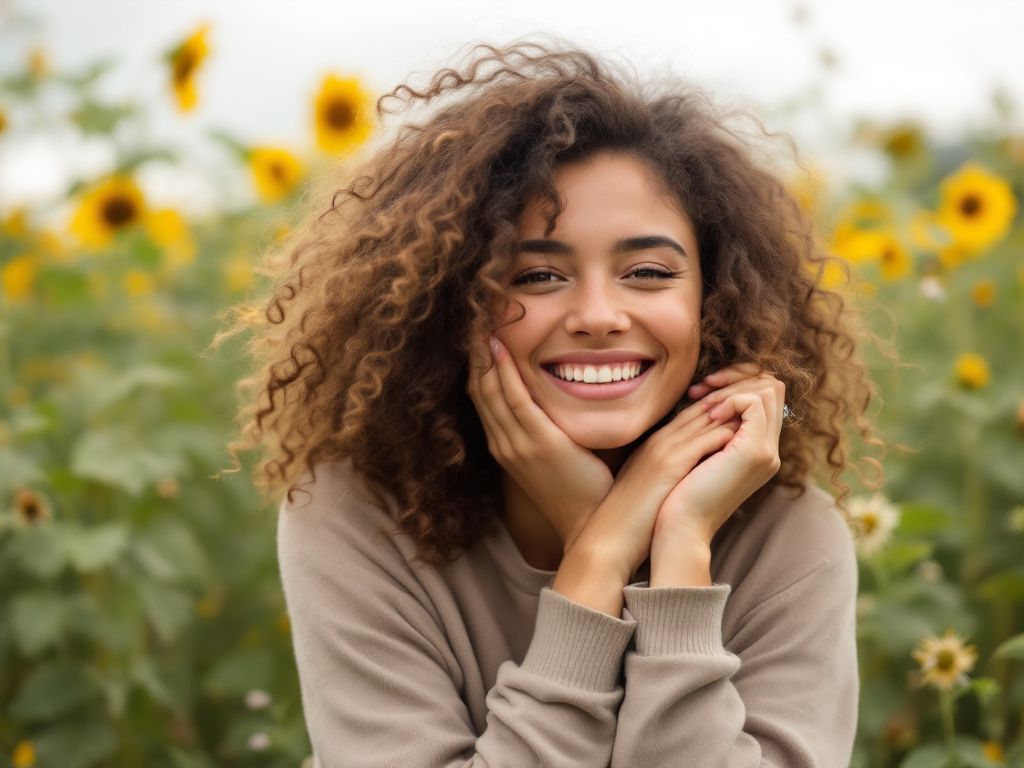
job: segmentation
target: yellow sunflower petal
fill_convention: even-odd
[[[179,111],[186,113],[193,110],[198,102],[195,79],[210,50],[207,38],[210,26],[207,22],[199,27],[169,55],[171,83]]]
[[[72,218],[70,229],[85,247],[99,248],[109,245],[117,233],[139,223],[146,214],[145,200],[139,187],[129,177],[113,177],[99,183],[83,194]]]
[[[262,201],[270,203],[276,202],[289,194],[295,187],[301,178],[303,171],[302,163],[296,155],[285,149],[277,147],[254,147],[249,156],[250,173],[257,193]]]
[[[317,147],[328,153],[341,154],[356,148],[368,139],[373,129],[372,106],[372,96],[357,77],[343,78],[334,74],[327,74],[314,100],[314,123]]]
[[[969,162],[940,183],[941,202],[937,215],[938,220],[950,231],[954,245],[973,255],[985,250],[1006,236],[1017,211],[1017,201],[1008,182],[977,163]]]
[[[4,297],[7,301],[16,302],[22,302],[32,294],[38,270],[37,260],[31,254],[22,254],[12,259],[3,265],[0,281]]]
[[[990,378],[990,372],[988,364],[984,357],[973,353],[966,353],[957,357],[955,364],[956,381],[963,387],[969,389],[978,389],[987,385]]]

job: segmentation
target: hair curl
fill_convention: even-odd
[[[405,83],[377,100],[378,118],[388,114],[387,103],[444,103],[420,123],[408,122],[353,172],[340,168],[311,191],[312,210],[283,244],[267,253],[261,272],[273,278],[265,303],[240,308],[233,327],[217,338],[254,329],[247,348],[258,368],[239,386],[258,395],[244,402],[238,418],[243,437],[230,445],[231,453],[262,446],[266,452],[254,471],[256,485],[271,497],[291,499],[298,479],[321,463],[350,460],[379,504],[395,499],[397,526],[417,541],[418,559],[439,564],[451,560],[490,529],[501,488],[500,468],[488,451],[482,425],[466,392],[471,330],[479,323],[492,330],[502,321],[502,275],[516,252],[516,221],[527,199],[537,193],[550,199],[549,233],[562,206],[551,178],[555,166],[605,150],[624,150],[647,162],[665,188],[680,201],[696,227],[703,282],[702,343],[695,379],[735,362],[753,362],[783,380],[796,420],[785,421],[780,440],[781,470],[754,495],[760,498],[779,482],[802,493],[809,474],[828,466],[840,509],[849,489],[839,478],[848,463],[846,427],[850,422],[864,442],[886,451],[865,411],[878,393],[857,353],[859,335],[880,341],[862,327],[858,310],[819,282],[826,263],[843,264],[825,253],[812,221],[768,164],[755,158],[753,139],[728,126],[730,118],[753,116],[717,107],[703,91],[672,76],[645,83],[580,49],[519,41],[502,48],[477,44],[463,69],[442,68],[421,91]],[[862,457],[876,471],[881,484],[881,462]],[[753,118],[763,137],[779,137]]]

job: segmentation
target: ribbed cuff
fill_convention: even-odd
[[[624,620],[575,602],[548,587],[543,587],[540,593],[534,633],[521,668],[547,678],[559,681],[576,688],[599,691],[612,691],[618,684],[624,654],[637,626],[637,622]]]
[[[725,605],[732,588],[728,583],[709,586],[666,587],[648,588],[649,581],[624,587],[625,606],[636,621],[635,641],[636,653],[645,656],[689,654],[720,655],[727,653],[722,643],[722,621]]]

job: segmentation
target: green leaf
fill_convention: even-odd
[[[131,105],[107,105],[87,98],[70,116],[73,122],[87,135],[92,134],[107,135],[113,132],[122,120],[135,114],[137,109]]]
[[[122,524],[110,523],[90,528],[80,529],[74,534],[67,537],[65,544],[70,562],[77,571],[85,573],[92,572],[111,564],[121,555],[128,541],[128,530]]]
[[[22,451],[17,451],[6,448],[0,448],[0,466],[3,470],[0,474],[0,493],[7,495],[17,488],[39,484],[46,478],[40,467],[28,456]]]
[[[211,139],[220,143],[232,153],[237,159],[243,163],[247,163],[252,150],[241,141],[225,130],[217,128],[210,130],[208,134]]]
[[[27,656],[33,656],[58,642],[63,636],[65,628],[65,607],[63,598],[46,591],[38,590],[31,592],[24,592],[12,598],[10,608],[10,618],[14,639],[22,653]]]
[[[940,532],[946,529],[951,524],[951,516],[946,510],[939,507],[922,504],[907,503],[900,506],[901,514],[897,532],[913,536],[925,535]]]
[[[25,573],[44,579],[51,579],[63,570],[68,560],[65,545],[65,526],[55,521],[43,525],[39,525],[19,531],[10,541],[9,550],[13,564]]]
[[[200,585],[209,579],[209,565],[206,556],[191,530],[181,520],[168,516],[157,520],[146,529],[137,533],[130,554],[144,570],[156,580],[170,582],[186,582]]]
[[[94,62],[82,73],[77,75],[65,74],[60,75],[55,78],[74,88],[83,89],[93,84],[96,80],[113,67],[115,63],[115,59],[108,57]]]
[[[935,547],[935,543],[928,541],[892,541],[887,547],[876,555],[878,559],[889,573],[897,575],[901,574],[917,563],[931,556]]]
[[[916,748],[908,754],[900,764],[900,768],[945,768],[949,759],[946,750],[943,746],[932,744],[927,744]]]
[[[158,636],[165,644],[173,641],[181,631],[192,619],[194,602],[191,596],[177,589],[144,579],[137,584],[137,594],[142,603],[146,617],[152,625]]]
[[[992,654],[992,659],[1008,659],[1024,661],[1024,633],[1022,633],[1010,638],[999,645]]]
[[[253,688],[271,689],[273,685],[272,672],[276,663],[273,656],[268,650],[239,650],[222,658],[206,677],[203,688],[213,696],[241,696]]]
[[[994,602],[1004,602],[1013,603],[1024,600],[1024,575],[1010,571],[1001,571],[984,580],[978,587],[980,594],[988,600]]]
[[[90,768],[99,764],[115,751],[117,744],[116,733],[106,719],[96,715],[83,716],[47,730],[35,741],[40,764],[44,766],[59,766],[63,768]]]
[[[67,713],[98,697],[100,693],[95,680],[79,665],[66,662],[58,662],[37,668],[29,674],[21,685],[10,709],[11,716],[22,721],[47,721]]]
[[[74,446],[71,453],[71,469],[76,475],[120,488],[132,495],[139,495],[147,486],[164,478],[177,476],[185,470],[180,456],[157,454],[147,449],[135,436],[120,430],[102,428],[86,433]]]

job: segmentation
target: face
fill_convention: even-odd
[[[660,193],[644,163],[622,152],[606,152],[555,169],[554,183],[566,206],[547,237],[539,199],[529,201],[517,225],[521,251],[504,281],[507,295],[525,307],[525,316],[495,331],[510,353],[536,404],[574,441],[595,451],[626,447],[672,410],[692,382],[700,350],[699,328],[702,293],[698,247],[692,223],[681,207]],[[583,374],[584,381],[568,383],[555,377],[558,368],[562,376]],[[626,380],[635,367],[617,363],[641,363],[639,378]],[[523,311],[512,301],[506,320],[514,318]],[[610,374],[625,380],[605,382]]]

